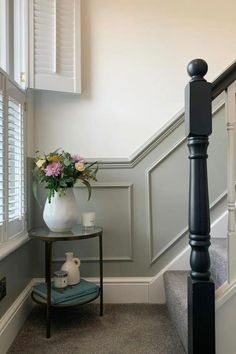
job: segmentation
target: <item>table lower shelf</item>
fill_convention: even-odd
[[[64,303],[55,304],[51,303],[51,306],[54,307],[69,307],[82,305],[90,302],[95,300],[96,299],[100,296],[100,289],[98,289],[97,293],[89,296],[86,296],[86,300],[84,297],[84,299],[80,298],[78,302],[78,300],[69,301]],[[44,305],[46,306],[48,301],[37,294],[33,291],[32,290],[31,297],[37,304]]]
[[[75,306],[85,304],[90,302],[98,298],[101,293],[100,287],[92,283],[86,281],[82,279],[78,285],[68,287],[67,289],[58,289],[54,288],[52,282],[51,289],[51,307],[64,307]],[[38,304],[47,305],[47,287],[46,283],[40,283],[36,285],[31,294],[32,299]]]

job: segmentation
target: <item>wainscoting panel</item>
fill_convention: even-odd
[[[149,233],[151,264],[176,241],[176,236],[180,236],[187,224],[188,174],[188,159],[183,159],[183,155],[187,156],[187,152],[185,140],[181,140],[147,171],[147,205],[148,211],[147,228]],[[173,171],[173,166],[175,167]]]
[[[178,254],[188,245],[187,230],[188,206],[188,171],[189,167],[188,154],[184,132],[183,111],[180,116],[144,147],[130,161],[105,159],[101,161],[98,176],[98,183],[94,183],[91,200],[87,202],[87,190],[83,186],[75,189],[80,215],[84,211],[96,211],[96,223],[104,228],[104,275],[110,277],[140,277],[152,276],[160,271]],[[210,140],[208,165],[209,195],[211,210],[212,222],[218,218],[224,210],[224,198],[220,197],[226,189],[226,133],[224,115],[224,95],[220,96],[213,103],[213,133]],[[97,276],[98,243],[96,239],[78,242],[58,243],[54,245],[53,258],[57,269],[64,260],[66,251],[72,251],[84,261],[81,270],[84,276],[92,277]],[[39,259],[35,264],[35,276],[42,276],[43,264],[43,246],[39,245],[35,257]],[[43,225],[42,212],[35,203],[35,226]],[[44,193],[39,193],[43,205],[45,200]]]
[[[87,189],[83,187],[79,187],[75,189],[76,198],[78,202],[80,216],[82,212],[91,211],[95,211],[96,215],[96,225],[102,225],[104,230],[103,238],[104,260],[107,261],[132,261],[133,254],[132,199],[132,184],[128,183],[98,183],[94,185],[91,199],[88,203],[88,196]],[[72,250],[84,261],[96,261],[98,258],[98,237],[97,239],[85,240],[78,242],[71,242],[57,243],[54,248],[54,261],[60,261],[64,260],[65,251]]]

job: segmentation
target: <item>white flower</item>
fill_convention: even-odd
[[[45,159],[39,159],[36,163],[36,164],[38,168],[42,168],[42,167],[46,161]]]
[[[85,166],[84,163],[80,162],[76,162],[78,163],[75,163],[75,169],[81,172],[85,170]]]

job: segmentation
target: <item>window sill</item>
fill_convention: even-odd
[[[10,254],[16,250],[30,240],[28,233],[26,233],[16,238],[16,239],[5,242],[0,245],[0,262]]]
[[[5,77],[6,77],[8,81],[12,83],[12,85],[13,85],[24,94],[26,94],[27,88],[28,87],[24,88],[17,82],[5,71],[0,67],[0,74],[1,74]]]

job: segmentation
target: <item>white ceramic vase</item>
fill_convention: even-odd
[[[51,199],[51,201],[49,204],[49,200],[46,201],[43,213],[43,218],[46,224],[52,232],[64,232],[68,231],[77,223],[78,217],[78,209],[74,195],[73,188],[67,188],[63,194],[59,195],[56,191],[54,195]]]
[[[80,269],[79,271],[80,262],[79,258],[74,258],[72,252],[66,252],[66,262],[62,265],[61,270],[66,271],[68,272],[67,281],[68,285],[74,285],[79,283],[80,281]]]

